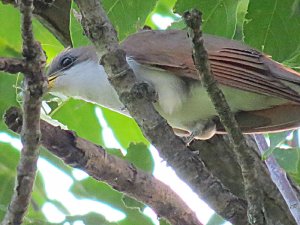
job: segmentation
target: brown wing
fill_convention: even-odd
[[[294,90],[284,83],[285,80],[300,85],[300,75],[294,71],[285,68],[261,53],[239,42],[209,35],[204,35],[204,44],[208,52],[211,66],[214,75],[217,80],[221,84],[244,90],[283,98],[295,102],[300,103],[300,95]],[[174,30],[162,31],[156,31],[148,30],[133,35],[123,42],[122,46],[129,56],[141,63],[165,69],[171,71],[177,75],[194,79],[199,79],[192,58],[192,50],[191,43],[185,31]]]
[[[236,118],[243,132],[248,134],[253,133],[258,133],[275,132],[282,131],[299,128],[300,126],[300,105],[291,104],[282,105],[273,107],[268,109],[254,111],[244,112],[240,112],[236,114]],[[221,123],[219,121],[217,124],[217,133],[226,133]]]
[[[238,112],[235,116],[243,133],[247,134],[258,133],[269,133],[295,129],[300,127],[300,105],[290,104],[282,105],[273,107],[269,109],[253,111],[243,112]],[[224,128],[220,121],[216,122],[217,134],[222,134],[226,133]],[[177,134],[181,136],[186,136],[190,135],[190,132],[182,129],[175,128],[174,131]]]
[[[214,75],[217,80],[221,84],[244,90],[272,96],[280,97],[296,103],[300,103],[300,97],[298,93],[287,85],[286,82],[300,85],[300,74],[290,69],[284,67],[263,54],[239,42],[209,35],[204,35],[204,44],[208,52],[211,66]],[[143,64],[162,68],[170,71],[179,76],[197,80],[199,77],[194,66],[192,55],[192,45],[185,31],[170,30],[168,31],[143,31],[131,36],[122,43],[122,48],[126,51],[128,56]],[[300,106],[292,104],[290,105],[280,106],[265,110],[246,112],[241,112],[236,115],[243,131],[248,133],[255,132],[267,132],[294,128],[300,126]],[[219,123],[218,131],[222,133],[223,129]],[[296,113],[291,117],[286,117],[292,113]]]

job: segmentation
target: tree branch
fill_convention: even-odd
[[[150,206],[159,216],[168,219],[173,225],[202,225],[198,220],[196,216],[181,199],[177,194],[172,191],[169,187],[153,177],[153,176],[138,169],[130,163],[115,156],[107,154],[103,148],[77,136],[73,131],[63,130],[59,127],[56,127],[42,120],[41,121],[41,129],[42,137],[41,142],[44,147],[60,158],[66,163],[73,167],[81,169],[97,180],[106,182],[115,189],[124,193]],[[22,124],[22,116],[19,109],[12,107],[6,112],[5,119],[7,126],[15,132],[19,132]]]
[[[127,64],[124,51],[120,50],[115,31],[107,17],[99,1],[95,0],[76,0],[82,15],[82,25],[86,34],[96,47],[97,52],[101,57],[101,62],[104,67],[112,85],[117,92],[121,100],[140,127],[145,135],[157,149],[161,155],[182,179],[186,181],[200,197],[204,199],[222,216],[233,223],[238,224],[247,224],[246,213],[246,206],[244,201],[238,198],[228,191],[221,182],[212,175],[207,169],[202,161],[194,156],[185,145],[181,139],[175,136],[172,129],[160,115],[155,110],[150,100],[155,99],[155,91],[145,83],[137,83],[133,72]],[[220,196],[222,196],[223,202],[219,203]],[[181,170],[184,166],[186,170]]]
[[[279,166],[273,155],[270,155],[265,161],[269,171],[272,179],[281,193],[287,204],[297,224],[300,224],[300,203],[298,198],[290,183],[287,178],[286,172]],[[261,155],[263,155],[265,151],[269,148],[264,136],[260,134],[258,134],[254,136],[258,144],[259,152],[260,150]]]
[[[220,179],[223,184],[227,186],[232,193],[242,199],[245,199],[244,184],[241,169],[238,163],[227,135],[216,135],[207,141],[193,141],[190,146],[196,156],[199,156],[204,162],[209,171]],[[247,143],[251,145],[255,150],[254,154],[255,160],[255,166],[257,170],[260,188],[263,192],[263,200],[264,212],[266,221],[265,225],[272,225],[276,224],[287,225],[294,225],[296,224],[294,219],[290,212],[289,208],[286,204],[281,194],[271,179],[267,168],[265,164],[261,159],[258,149],[257,144],[251,135],[246,135]],[[293,190],[299,194],[299,190],[296,188]]]
[[[36,165],[39,153],[38,148],[40,140],[40,109],[42,100],[42,96],[46,89],[47,85],[43,71],[46,59],[44,54],[39,44],[34,39],[32,29],[32,20],[33,0],[21,0],[20,9],[22,16],[21,22],[23,43],[23,55],[25,58],[25,67],[24,92],[23,90],[24,98],[23,106],[24,116],[24,121],[21,133],[21,139],[23,146],[21,153],[21,156],[17,171],[17,177],[15,185],[15,189],[7,212],[2,222],[3,225],[13,224],[14,225],[22,223],[24,216],[29,205],[36,172]]]
[[[26,64],[23,60],[14,58],[10,58],[0,57],[0,71],[3,71],[8,73],[15,74],[20,72],[25,73],[26,71]]]
[[[233,145],[233,149],[237,158],[239,164],[241,168],[242,172],[245,189],[245,195],[248,205],[248,219],[251,224],[265,224],[262,205],[262,192],[261,192],[257,177],[257,172],[254,166],[254,159],[251,153],[254,149],[247,145],[246,141],[237,123],[232,112],[231,112],[224,95],[218,86],[213,76],[208,59],[208,54],[204,47],[203,42],[202,32],[200,27],[202,22],[202,14],[197,10],[191,10],[186,12],[185,12],[183,16],[187,25],[190,29],[190,34],[193,44],[193,57],[195,65],[201,77],[201,80],[209,95],[223,125]]]

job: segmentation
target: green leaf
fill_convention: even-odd
[[[32,195],[32,204],[34,204],[34,214],[37,210],[40,216],[41,213],[41,209],[44,204],[49,200],[46,193],[44,181],[42,176],[40,172],[38,171],[37,175],[35,180],[34,187]],[[31,213],[30,216],[32,215],[32,212],[29,213]],[[45,216],[41,217],[44,218],[44,217]]]
[[[139,202],[132,198],[128,196],[124,195],[123,196],[122,201],[123,201],[126,206],[126,207],[131,208],[136,208],[141,211],[143,211],[145,207],[145,205],[143,203]]]
[[[203,24],[202,28],[205,33],[207,33],[225,37],[232,38],[235,32],[237,20],[237,7],[239,1],[235,0],[201,0],[203,1],[195,0],[178,0],[174,8],[176,12],[182,15],[185,11],[195,8],[199,10],[203,13]]]
[[[0,124],[0,131],[8,131],[4,122],[2,119],[5,112],[10,106],[18,105],[17,101],[16,100],[16,90],[14,86],[16,84],[17,80],[17,76],[10,75],[6,73],[1,73],[0,71],[0,97],[1,95],[0,102],[0,115],[1,119]]]
[[[249,0],[239,0],[239,2],[237,10],[237,22],[235,34],[233,39],[239,40],[243,40],[244,36],[243,31],[243,26],[245,19],[246,14],[248,9]]]
[[[116,138],[118,140],[122,147],[126,149],[132,142],[135,143],[139,143],[141,142],[147,145],[148,145],[148,142],[141,132],[138,126],[133,119],[130,118],[105,108],[102,108],[103,115],[109,126],[113,131]]]
[[[216,214],[213,214],[206,225],[221,225],[225,223],[226,222],[222,217],[215,213]]]
[[[136,144],[131,143],[128,149],[127,148],[126,160],[130,161],[131,162],[137,167],[145,171],[150,172],[152,173],[154,169],[154,162],[151,153],[146,145],[142,143]]]
[[[120,158],[124,158],[124,156],[121,150],[120,149],[112,148],[105,148],[105,152],[106,151],[110,154],[116,156]]]
[[[79,18],[80,15],[79,10],[77,6],[73,1],[71,6],[70,19],[70,30],[71,38],[73,46],[74,47],[86,46],[91,45],[91,43],[88,38],[84,35],[84,32],[80,23]]]
[[[33,24],[33,28],[35,37],[41,44],[43,49],[46,53],[47,57],[47,61],[48,63],[60,52],[64,49],[63,45],[41,24],[38,20],[34,19]]]
[[[109,18],[118,32],[119,39],[122,40],[130,34],[134,33],[143,28],[145,22],[147,17],[153,10],[156,4],[156,0],[102,0],[101,2]]]
[[[0,52],[1,56],[10,57],[17,57],[21,58],[21,48],[22,42],[20,30],[20,14],[18,9],[13,7],[10,5],[4,5],[0,2],[0,21],[1,25],[0,34]],[[16,94],[17,92],[14,86],[17,82],[18,75],[9,75],[9,74],[0,72],[0,117],[2,118],[3,114],[8,107],[15,105],[17,105]],[[62,45],[55,39],[53,35],[36,20],[33,21],[34,28],[33,28],[35,36],[41,43],[48,56],[48,60],[51,60],[57,53],[57,52],[62,50]],[[0,129],[8,132],[2,120],[1,120],[0,125]],[[19,75],[19,80],[22,80],[23,76]],[[6,21],[9,17],[9,23]]]
[[[85,198],[90,199],[97,200],[107,204],[114,208],[119,210],[126,214],[127,217],[117,223],[120,225],[153,225],[152,221],[137,208],[129,208],[124,204],[123,199],[123,194],[113,189],[108,185],[102,182],[99,182],[91,178],[89,178],[79,182],[75,182],[72,187],[71,190],[74,194],[81,198]]]
[[[81,137],[91,141],[97,144],[103,144],[101,132],[102,131],[95,113],[95,105],[93,104],[82,101],[80,100],[70,99],[65,102],[62,107],[55,111],[54,115],[52,115],[52,118],[55,119],[64,124],[67,125],[68,129],[75,131],[77,135]]]
[[[264,152],[262,156],[262,160],[266,160],[273,152],[275,148],[286,141],[286,137],[290,134],[291,134],[291,131],[285,131],[283,132],[276,133],[272,134],[269,134],[270,142],[270,147]]]
[[[132,33],[135,33],[143,27],[145,23],[147,17],[151,12],[155,6],[156,0],[102,0],[101,2],[111,22],[112,22],[118,33],[119,40],[122,40]],[[74,10],[76,15],[78,11],[77,5],[73,3],[72,8],[70,22],[70,28],[71,36],[74,47],[85,46],[91,44],[87,37],[84,36],[83,30],[80,24],[74,15]]]
[[[297,173],[298,171],[300,148],[295,148],[285,149],[275,148],[274,151],[274,155],[276,159],[279,164],[286,172],[291,173]]]
[[[78,221],[82,221],[85,225],[96,225],[94,224],[101,225],[117,225],[117,223],[109,222],[103,216],[96,213],[90,212],[92,213],[90,213],[83,215],[67,216],[65,221],[63,222],[66,223],[70,223]]]
[[[273,149],[279,145],[286,141],[287,136],[291,134],[293,132],[291,131],[286,131],[277,133],[271,134],[269,134],[270,142],[270,148],[274,148]]]
[[[70,176],[71,177],[73,177],[73,172],[72,174],[73,169],[74,168],[72,168],[63,162],[63,160],[57,157],[50,152],[42,146],[41,148],[40,155],[43,158],[56,167],[64,173]]]
[[[11,146],[11,145],[0,142],[0,181],[1,179],[0,186],[0,222],[7,210],[7,208],[11,200],[12,195],[14,190],[15,180],[17,171],[17,167],[20,155],[18,151]],[[30,224],[30,220],[45,220],[44,216],[40,209],[43,204],[47,199],[44,188],[44,184],[39,173],[38,173],[36,177],[35,184],[32,196],[32,200],[25,220],[25,224]]]
[[[21,48],[22,42],[20,28],[20,14],[18,9],[13,7],[12,5],[4,5],[0,2],[0,21],[1,25],[0,34],[0,40],[2,40],[6,41],[7,46],[8,45],[18,52],[21,52]],[[0,45],[0,49],[5,47],[6,46]],[[8,19],[9,17],[9,22],[7,21]]]
[[[300,45],[299,39],[300,33],[299,27],[300,21],[300,15],[298,11],[295,11],[294,4],[295,0],[263,0],[265,1],[250,0],[249,3],[248,11],[244,25],[244,29],[245,41],[252,46],[269,54],[276,60],[280,62],[292,58],[294,55],[299,53]]]
[[[1,179],[0,186],[0,221],[1,221],[5,214],[7,210],[7,207],[11,199],[13,193],[15,180],[16,173],[16,169],[18,162],[19,156],[19,152],[13,148],[10,144],[5,144],[1,142],[0,143],[0,181]]]
[[[7,49],[10,54],[2,54],[5,56],[17,56],[11,54],[14,53],[19,52],[18,56],[21,56],[22,43],[20,27],[20,15],[19,10],[11,5],[4,5],[0,2],[0,21],[1,25],[0,34],[0,43],[5,43],[4,45],[0,45],[0,53],[2,53],[3,49]],[[40,24],[38,20],[34,19],[33,22],[33,28],[34,34],[36,39],[41,42],[43,48],[46,52],[48,57],[48,62],[60,51],[64,48],[60,43],[44,26]],[[6,21],[9,17],[9,22]]]
[[[159,225],[171,225],[167,220],[163,219],[159,219],[159,223],[160,221]]]
[[[174,20],[178,20],[178,17],[174,14],[172,10],[176,2],[176,0],[158,0],[156,5],[153,11],[149,14],[145,24],[153,29],[159,29],[157,25],[152,21],[152,17],[154,14],[158,14],[161,16],[171,18]]]

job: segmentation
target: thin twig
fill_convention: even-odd
[[[105,182],[109,184],[115,189],[123,192],[139,201],[147,204],[161,217],[165,218],[175,225],[202,225],[198,220],[196,216],[180,198],[169,187],[158,180],[151,175],[137,168],[127,161],[106,153],[103,148],[77,136],[74,131],[64,130],[59,127],[54,126],[42,120],[41,121],[41,128],[42,138],[41,142],[44,147],[73,167],[81,169],[97,180]],[[22,124],[22,116],[18,108],[11,108],[6,112],[5,121],[8,127],[18,133]]]
[[[27,68],[25,62],[23,60],[14,58],[10,58],[0,57],[0,71],[2,71],[13,74],[18,73],[20,72],[25,73]]]
[[[265,161],[266,164],[270,173],[272,179],[281,193],[287,204],[297,224],[300,224],[300,204],[299,200],[288,179],[287,178],[286,172],[280,167],[273,155],[270,155]],[[253,136],[258,144],[258,148],[262,156],[269,148],[264,136],[262,134],[258,134]]]
[[[22,14],[22,18],[21,22],[23,43],[23,55],[25,58],[26,71],[25,75],[23,92],[24,98],[23,106],[24,118],[21,134],[21,139],[23,146],[21,153],[21,156],[17,171],[17,177],[15,185],[15,189],[7,212],[2,222],[3,225],[14,225],[21,224],[30,202],[32,190],[36,173],[37,161],[39,153],[38,148],[40,141],[40,111],[43,93],[45,92],[47,84],[43,72],[45,61],[45,56],[39,44],[34,39],[32,29],[32,20],[33,0],[22,0],[20,6],[20,10]]]
[[[210,203],[210,206],[226,219],[235,224],[247,224],[245,201],[236,197],[215,177],[208,171],[203,162],[192,154],[181,139],[175,136],[173,130],[159,114],[155,110],[151,101],[156,97],[155,92],[152,87],[144,83],[137,82],[134,73],[127,64],[124,51],[120,50],[115,31],[99,1],[97,0],[75,0],[78,6],[82,15],[82,25],[85,33],[96,47],[97,52],[101,57],[101,63],[109,77],[111,83],[117,92],[122,102],[140,127],[144,134],[156,148],[160,154],[172,167],[181,179],[188,183],[198,195]],[[221,197],[223,201],[219,201]]]
[[[224,95],[218,86],[213,76],[208,59],[208,55],[206,49],[204,48],[201,28],[202,16],[200,12],[196,9],[185,12],[183,16],[187,25],[190,29],[190,34],[193,44],[193,57],[195,65],[201,77],[201,80],[209,95],[219,115],[221,121],[226,130],[233,145],[233,149],[237,158],[239,164],[241,168],[242,172],[245,189],[245,194],[248,205],[248,219],[251,224],[265,224],[264,219],[262,205],[262,193],[259,187],[256,170],[254,167],[254,160],[250,153],[254,150],[248,145],[236,121],[232,112],[231,112]]]

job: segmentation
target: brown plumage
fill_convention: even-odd
[[[271,132],[295,128],[300,126],[300,96],[296,89],[300,90],[300,74],[274,61],[269,57],[239,42],[209,35],[204,35],[204,45],[208,52],[211,68],[217,81],[221,84],[244,90],[266,95],[282,98],[291,101],[289,103],[268,109],[237,113],[236,117],[244,133],[265,132]],[[187,35],[186,31],[172,30],[167,31],[143,31],[129,37],[122,43],[122,47],[126,52],[128,56],[140,63],[168,70],[179,76],[199,80],[199,76],[195,68],[192,57],[192,47],[191,42]],[[219,134],[224,131],[222,125],[218,122],[217,127]],[[157,45],[162,46],[161,51],[157,55]]]

